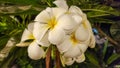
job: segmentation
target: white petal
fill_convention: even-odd
[[[75,14],[71,17],[73,17],[75,21],[79,24],[82,22],[82,17],[81,16],[77,14],[76,16]]]
[[[48,39],[48,33],[46,33],[41,40],[37,40],[37,42],[41,45],[45,47],[49,47],[50,45],[50,43]]]
[[[75,6],[71,6],[69,10],[69,11],[73,16],[72,17],[74,18],[76,22],[80,24],[82,20],[81,14],[82,16],[83,14],[83,13],[80,9],[79,7]]]
[[[75,60],[71,58],[67,58],[63,56],[62,57],[62,58],[65,64],[68,65],[72,65],[73,64]]]
[[[49,34],[48,39],[51,43],[57,45],[63,42],[65,35],[65,31],[64,33],[63,29],[59,28],[55,28],[51,30],[50,30]]]
[[[33,34],[35,38],[35,39],[40,40],[42,39],[45,34],[46,32],[47,34],[48,29],[47,24],[42,24],[38,22],[35,22],[34,25]]]
[[[85,28],[84,28],[82,24],[81,24],[77,30],[76,29],[75,35],[76,39],[83,42],[84,41],[88,40],[90,36],[88,35],[90,35],[88,30]]]
[[[57,47],[60,52],[61,53],[66,52],[72,45],[71,41],[69,36],[66,36],[64,42],[60,43],[62,44],[57,45]]]
[[[46,7],[46,9],[40,12],[36,17],[34,21],[36,21],[42,23],[47,23],[49,19],[50,21],[50,17],[51,18],[49,14],[52,13],[47,11],[48,9]]]
[[[92,34],[89,45],[90,48],[94,48],[95,46],[95,38]]]
[[[28,48],[28,55],[31,59],[36,60],[41,59],[44,55],[45,54],[44,50],[40,47],[39,46],[36,42],[34,42],[30,44]]]
[[[22,35],[21,42],[23,42],[27,40],[34,39],[33,34],[29,31],[26,29],[25,29]]]
[[[83,53],[87,50],[88,46],[89,45],[83,44],[79,44],[78,46],[81,50]]]
[[[21,47],[25,47],[30,45],[32,43],[30,42],[21,42],[17,44],[16,45],[16,46]]]
[[[69,12],[76,14],[79,14],[81,17],[83,14],[83,13],[81,9],[79,7],[75,6],[71,6],[69,9]]]
[[[56,19],[60,19],[58,18],[63,15],[64,13],[65,15],[66,10],[62,8],[52,8],[53,15],[54,15]]]
[[[56,26],[59,27],[63,28],[66,32],[68,34],[72,32],[76,29],[78,25],[74,19],[73,19],[71,15],[67,14],[64,15],[60,17]]]
[[[53,2],[57,7],[66,9],[67,11],[68,7],[68,6],[65,0],[57,0]]]
[[[73,47],[69,48],[69,50],[64,53],[65,58],[66,57],[73,58],[78,56],[81,55],[81,51],[77,45],[74,45],[76,46],[71,46]]]
[[[33,32],[34,24],[35,23],[29,23],[28,26],[28,30],[31,32]]]
[[[89,43],[89,47],[94,48],[95,46],[95,39],[94,35],[92,31],[92,28],[90,23],[87,19],[86,14],[83,14],[83,21],[86,25],[89,31],[90,36]]]
[[[84,62],[85,61],[85,57],[84,52],[83,54],[76,58],[76,62],[79,63]]]

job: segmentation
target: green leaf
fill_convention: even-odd
[[[103,52],[103,56],[104,58],[107,50],[108,43],[108,40],[107,40],[104,45]]]
[[[33,68],[29,63],[26,68]]]
[[[97,12],[91,11],[93,12],[87,12],[87,16],[90,18],[100,17],[105,16],[107,16],[111,14],[107,14],[103,12]]]
[[[10,4],[14,5],[13,4],[26,5],[40,5],[41,1],[40,3],[40,0],[0,0],[0,3],[5,3]]]
[[[92,53],[88,51],[87,50],[86,55],[90,62],[99,67],[99,63],[95,55]]]
[[[100,15],[100,14],[104,16],[105,14],[108,15],[106,14],[110,15],[109,14],[117,16],[120,16],[120,12],[116,10],[109,6],[99,5],[100,4],[94,5],[88,5],[90,4],[86,5],[87,6],[82,9],[82,10],[86,12],[91,12],[93,14],[94,12],[96,16],[96,14]],[[90,16],[93,17],[95,16]]]
[[[108,58],[107,63],[108,65],[111,64],[111,63],[119,58],[120,58],[120,55],[115,53],[114,53]]]
[[[5,46],[8,41],[10,37],[5,35],[3,36],[1,36],[0,39],[0,50]]]
[[[99,17],[97,18],[89,18],[90,22],[93,23],[105,23],[110,24],[115,23],[115,21],[108,19],[103,18],[105,17]]]

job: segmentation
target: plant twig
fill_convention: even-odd
[[[56,68],[61,68],[60,65],[61,64],[60,61],[60,54],[57,48],[56,51]]]
[[[99,28],[101,27],[97,27],[99,32],[100,32],[100,34],[106,37],[107,37],[108,40],[117,47],[119,47],[120,47],[120,46],[118,46],[118,43],[110,37]]]
[[[46,54],[46,68],[50,68],[50,63],[51,59],[50,61],[51,57],[51,48],[50,46]]]

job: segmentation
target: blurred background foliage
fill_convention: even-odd
[[[82,63],[78,64],[79,63],[74,63],[73,65],[64,67],[65,68],[102,68],[109,67],[111,68],[116,67],[120,67],[120,34],[120,10],[120,1],[118,0],[66,0],[70,7],[70,5],[75,5],[79,7],[87,14],[88,18],[92,25],[94,34],[96,38],[96,47],[93,49],[89,49],[89,47],[86,53],[85,52],[86,60],[86,61]],[[23,30],[25,29],[28,24],[28,23],[33,22],[34,19],[37,14],[42,10],[49,6],[50,7],[55,6],[52,2],[55,0],[0,0],[0,68],[45,68],[45,59],[43,59],[35,61],[28,58],[26,48],[22,48],[18,47],[15,46],[16,43],[19,43]],[[12,47],[6,47],[6,45],[11,38],[13,38],[14,39],[11,41],[15,41],[15,42]],[[54,64],[55,63],[51,63],[51,68],[53,68]]]

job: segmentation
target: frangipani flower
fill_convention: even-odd
[[[37,39],[39,44],[43,46],[49,46],[47,45],[42,45],[46,43],[45,41],[47,41],[48,43],[48,41],[53,44],[57,45],[64,41],[64,38],[66,34],[69,34],[76,30],[76,29],[81,22],[82,21],[82,17],[78,14],[81,12],[77,11],[79,12],[72,11],[77,8],[74,6],[73,6],[69,8],[68,9],[68,4],[67,6],[66,1],[62,0],[58,0],[54,2],[57,6],[58,7],[51,8],[47,8],[44,10],[39,14],[37,16],[34,21],[36,22],[34,26],[33,34],[36,39]],[[44,37],[44,41],[45,42],[41,41]],[[43,36],[47,35],[47,37],[46,38]]]
[[[30,23],[28,26],[28,29],[25,29],[22,36],[21,41],[20,43],[15,46],[22,47],[28,46],[28,51],[27,49],[28,53],[28,56],[32,59],[36,60],[41,59],[44,55],[45,53],[42,47],[40,47],[38,43],[36,41],[32,33],[33,29],[33,27],[34,23]],[[34,40],[31,42],[27,42],[25,41],[30,41],[28,40]]]
[[[94,35],[93,35],[91,26],[88,20],[86,15],[81,11],[81,9],[76,6],[70,6],[70,8],[68,8],[68,6],[65,0],[57,0],[53,3],[58,7],[49,7],[42,11],[38,14],[34,21],[35,21],[34,24],[29,24],[27,29],[24,30],[21,41],[20,45],[19,43],[17,46],[21,46],[21,43],[22,43],[24,43],[24,42],[32,39],[33,41],[31,43],[23,44],[29,46],[28,47],[28,56],[33,59],[36,60],[42,58],[45,54],[45,53],[42,47],[48,47],[52,44],[56,45],[56,46],[60,53],[62,57],[61,59],[63,62],[63,64],[70,65],[74,63],[74,62],[78,62],[79,63],[84,61],[85,60],[85,56],[84,54],[88,47],[92,47],[91,48],[95,47],[95,42]],[[41,46],[41,47],[39,46],[40,44]],[[54,50],[52,50],[52,51],[56,51]],[[49,55],[50,53],[50,52],[48,53]],[[47,60],[49,58],[48,56]],[[50,50],[51,52],[51,48]],[[52,54],[54,54],[53,52]]]
[[[92,30],[91,26],[85,14],[76,6],[72,6],[68,9],[68,7],[66,3],[66,1],[62,0],[58,0],[54,2],[57,6],[68,10],[67,12],[67,13],[71,14],[71,15],[73,18],[78,24],[78,26],[76,26],[76,30],[70,34],[67,35],[64,39],[65,39],[61,44],[57,45],[58,50],[59,50],[63,57],[64,56],[65,58],[69,58],[69,60],[71,59],[71,61],[65,63],[71,64],[75,61],[72,60],[73,58],[75,59],[76,57],[83,56],[84,52],[87,50],[88,46],[92,48],[95,47],[95,40]],[[64,5],[61,5],[62,4]],[[85,61],[85,58],[84,59]],[[77,60],[76,61],[77,63]]]
[[[44,10],[39,14],[38,15],[35,19],[34,22],[35,20],[34,31],[33,29],[33,34],[37,40],[40,40],[38,41],[42,46],[41,42],[44,43],[41,41],[42,37],[43,39],[46,33],[48,35],[48,38],[45,39],[50,41],[49,42],[56,45],[61,43],[62,42],[63,42],[65,35],[73,32],[76,28],[76,27],[78,24],[75,20],[70,14],[66,14],[66,10],[62,8],[54,7],[56,8],[47,8]]]

